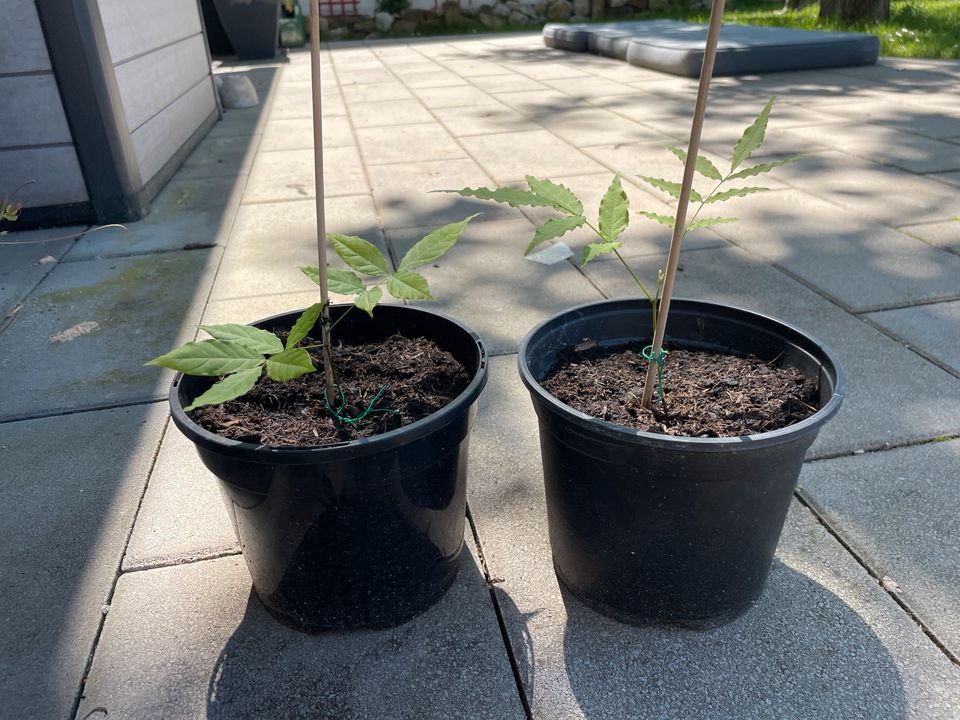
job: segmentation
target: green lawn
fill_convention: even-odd
[[[780,13],[781,3],[764,0],[727,0],[724,22],[812,29],[861,31],[878,35],[881,40],[881,55],[900,57],[960,59],[960,0],[892,0],[890,19],[882,24],[845,24],[827,21],[821,22],[818,17],[819,3],[815,2],[799,10]],[[664,17],[704,22],[709,18],[709,9],[689,10],[676,9],[642,14],[644,18]]]

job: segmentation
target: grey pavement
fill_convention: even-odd
[[[395,630],[300,635],[271,620],[257,600],[213,478],[168,419],[164,397],[171,374],[142,362],[196,335],[198,323],[244,322],[309,305],[316,291],[295,267],[316,262],[308,54],[293,51],[281,62],[217,67],[252,77],[262,105],[227,112],[154,202],[153,214],[125,230],[72,228],[10,233],[0,243],[0,495],[0,557],[4,571],[0,688],[10,718],[543,718],[739,718],[952,719],[960,716],[960,508],[957,501],[960,449],[960,62],[881,60],[878,66],[717,79],[704,135],[704,152],[718,164],[770,94],[778,95],[762,156],[802,151],[807,157],[768,178],[771,192],[722,207],[741,222],[696,232],[685,242],[676,294],[726,302],[771,314],[813,333],[838,353],[848,374],[848,399],[810,451],[766,591],[754,609],[730,625],[712,631],[627,627],[594,614],[558,588],[549,551],[535,416],[516,372],[516,348],[530,326],[569,305],[637,293],[609,256],[580,269],[567,259],[548,265],[520,257],[537,224],[548,216],[429,191],[523,181],[524,174],[548,175],[581,193],[591,216],[614,171],[621,171],[632,208],[670,214],[675,204],[637,179],[639,174],[679,179],[682,167],[662,145],[685,142],[696,83],[609,60],[549,50],[530,34],[335,44],[322,52],[327,229],[366,237],[395,260],[428,230],[480,211],[458,247],[426,272],[439,308],[477,329],[493,358],[472,439],[465,563],[455,587],[432,610]],[[623,253],[644,278],[655,278],[669,239],[662,227],[633,215]],[[576,253],[589,236],[580,230],[564,238]]]

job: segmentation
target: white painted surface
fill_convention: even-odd
[[[36,8],[33,0],[0,0],[0,74],[50,70],[51,66]]]
[[[209,78],[205,78],[183,95],[174,103],[132,133],[131,140],[144,183],[151,179],[200,126],[216,107],[212,82]]]
[[[32,184],[22,188],[17,194],[17,200],[27,207],[54,205],[86,201],[88,196],[74,147],[70,145],[44,148],[26,148],[15,150],[0,150],[0,190],[13,191],[28,180],[34,180]]]
[[[155,115],[163,110],[210,73],[203,36],[198,34],[167,47],[117,66],[115,72],[129,130],[133,132]]]
[[[111,58],[115,65],[158,48],[201,32],[201,24],[197,0],[99,0],[99,7]]]
[[[57,85],[52,74],[0,77],[0,129],[0,147],[17,147],[72,142],[71,134],[66,121]]]

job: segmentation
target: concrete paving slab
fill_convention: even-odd
[[[203,324],[249,323],[275,315],[306,308],[319,300],[317,289],[292,292],[276,293],[209,301],[203,316]],[[331,293],[336,302],[345,301],[341,296]]]
[[[59,264],[28,298],[13,322],[0,336],[0,370],[5,378],[4,399],[0,420],[121,403],[142,402],[165,397],[173,372],[156,367],[144,367],[143,363],[193,338],[221,250],[207,249]]]
[[[553,267],[522,258],[523,250],[533,236],[534,226],[525,220],[495,222],[471,223],[453,250],[424,271],[436,300],[423,303],[424,307],[437,310],[462,320],[480,335],[489,354],[502,354],[515,352],[520,340],[538,322],[567,307],[599,299],[601,295],[580,273],[563,260]],[[387,231],[388,238],[399,258],[433,227],[416,230]]]
[[[279,150],[258,155],[252,167],[243,198],[244,203],[258,203],[314,197],[315,191],[313,149],[296,150]],[[369,192],[363,167],[358,150],[354,147],[331,147],[324,151],[324,177],[325,193],[327,197],[364,194]]]
[[[789,190],[784,192],[756,194],[728,204],[719,212],[739,217],[739,222],[714,227],[718,234],[787,270],[854,311],[864,311],[955,296],[960,292],[960,258],[896,231],[868,221],[830,203],[803,192]]]
[[[401,74],[398,71],[397,74],[408,88],[415,89],[449,87],[462,85],[466,85],[467,81],[455,73],[442,69],[430,69],[426,70]]]
[[[905,341],[911,347],[960,373],[960,302],[946,302],[918,306],[870,314],[869,318]]]
[[[831,114],[887,128],[893,128],[907,132],[941,140],[955,137],[960,131],[960,113],[952,113],[945,109],[928,108],[891,101],[879,102],[841,104],[827,110]]]
[[[8,312],[35,286],[52,270],[53,263],[61,259],[75,243],[76,235],[86,230],[88,226],[72,226],[28,231],[11,232],[0,237],[0,319]]]
[[[820,457],[891,445],[897,445],[960,432],[960,418],[954,409],[960,405],[960,381],[867,324],[755,258],[735,248],[698,251],[682,254],[675,292],[676,296],[721,302],[761,312],[797,326],[823,341],[839,356],[846,374],[847,392],[840,414],[823,429],[807,457]],[[616,261],[606,257],[590,262],[585,273],[610,297],[636,296],[635,286]],[[631,265],[641,278],[655,278],[657,269],[663,267],[663,257],[647,256],[637,258]]]
[[[546,85],[516,73],[506,73],[501,75],[488,75],[471,78],[471,83],[477,87],[489,93],[505,93],[545,91],[550,89]]]
[[[584,148],[593,146],[618,145],[662,140],[665,136],[656,130],[600,108],[582,108],[584,109],[564,110],[533,115],[531,119],[575,147]]]
[[[397,81],[371,85],[352,85],[342,88],[344,98],[348,104],[379,102],[394,100],[414,99],[414,95],[410,91]]]
[[[460,141],[475,160],[500,184],[520,180],[529,173],[537,177],[548,177],[587,174],[601,172],[603,168],[578,150],[557,140],[556,136],[545,130],[529,130],[531,131],[464,137]]]
[[[606,109],[638,122],[651,124],[657,120],[665,120],[674,123],[682,122],[688,125],[692,116],[692,106],[688,100],[678,97],[670,97],[640,90],[621,96],[607,96],[589,99],[590,104]],[[689,126],[685,130],[677,128],[678,135],[689,137]],[[673,130],[667,134],[674,135]]]
[[[234,68],[215,68],[216,73],[242,72],[253,84],[258,93],[259,105],[250,108],[236,109],[225,109],[220,120],[208,133],[207,138],[235,136],[249,136],[262,133],[267,121],[273,97],[282,75],[280,65],[273,66]]]
[[[960,698],[960,673],[852,557],[797,503],[792,508],[765,593],[752,611],[730,625],[703,633],[668,627],[633,628],[601,617],[559,589],[553,571],[547,533],[535,415],[516,372],[514,357],[493,359],[490,380],[482,398],[474,439],[474,462],[468,499],[490,573],[501,580],[495,589],[534,718],[683,718],[787,718],[840,717],[860,720],[953,717]]]
[[[472,78],[488,76],[492,76],[508,74],[507,69],[502,65],[498,63],[480,59],[464,59],[459,58],[443,62],[444,66],[450,71],[464,78]]]
[[[278,88],[270,114],[270,120],[312,117],[312,97],[308,75],[305,82],[289,83],[284,83]],[[336,83],[332,82],[327,87],[331,89],[320,97],[323,116],[338,116],[346,114],[341,93],[332,89],[337,87]]]
[[[869,161],[898,167],[913,173],[943,172],[960,169],[960,146],[906,132],[896,127],[885,127],[857,122],[845,125],[833,124],[826,130],[822,127],[796,128],[786,131],[789,135],[807,143],[824,144],[840,151]]]
[[[494,104],[485,104],[474,107],[445,108],[437,113],[438,119],[454,137],[488,134],[515,131],[528,127],[526,116],[498,102]]]
[[[157,404],[20,422],[0,424],[0,492],[14,504],[0,515],[0,558],[5,580],[0,589],[0,625],[4,639],[0,646],[0,689],[4,698],[3,716],[13,718],[69,718],[72,711],[136,511],[167,415],[166,405]]]
[[[470,85],[462,85],[453,87],[421,88],[414,90],[417,96],[426,107],[436,110],[448,108],[466,108],[482,105],[499,104],[497,100],[490,94]],[[437,116],[442,118],[443,112],[437,112]]]
[[[224,255],[211,296],[214,300],[310,290],[315,287],[299,270],[300,266],[317,266],[316,209],[314,200],[246,205],[240,208],[229,247]],[[386,254],[387,250],[378,221],[377,210],[370,195],[328,198],[325,203],[327,231],[363,237],[376,245]],[[328,262],[339,267],[345,266],[328,246]]]
[[[395,79],[393,74],[384,67],[377,68],[373,66],[365,67],[351,67],[335,62],[337,78],[341,86],[369,84],[378,84],[392,81]]]
[[[98,258],[119,257],[210,246],[223,246],[228,238],[243,192],[247,176],[241,175],[233,178],[176,179],[167,184],[152,202],[150,214],[141,221],[125,223],[124,228],[107,228],[91,232],[79,239],[64,259],[67,263]]]
[[[420,123],[429,123],[434,121],[434,117],[418,99],[405,99],[368,102],[352,102],[349,106],[349,113],[354,126],[358,128],[369,128]]]
[[[960,172],[945,172],[947,173],[942,173],[930,175],[930,177],[944,183],[960,187]]]
[[[960,215],[958,217],[944,222],[904,226],[900,228],[900,231],[960,255]]]
[[[957,469],[960,465],[960,440],[913,447],[805,464],[800,481],[803,494],[870,566],[878,576],[888,578],[911,610],[955,656],[960,655],[960,624],[956,611],[960,603],[960,535],[957,530],[960,502],[956,491]]]
[[[238,135],[234,136],[205,138],[187,158],[177,172],[176,178],[180,180],[210,178],[234,178],[248,173],[258,148],[259,136]]]
[[[260,151],[313,149],[313,118],[291,118],[289,119],[275,119],[270,122],[265,131],[261,142]],[[356,142],[348,119],[344,116],[325,117],[322,124],[324,148],[332,147],[355,146]]]
[[[131,718],[171,717],[190,718],[325,718],[342,720],[419,718],[425,720],[458,717],[497,720],[521,720],[524,716],[484,579],[468,543],[458,581],[437,605],[407,624],[391,630],[336,632],[308,636],[288,629],[269,617],[253,594],[243,558],[232,557],[183,566],[126,574],[121,578],[86,687],[79,717],[103,707],[112,716]]]
[[[474,213],[483,213],[483,222],[522,217],[519,210],[465,198],[452,194],[433,192],[440,190],[458,190],[464,187],[492,186],[493,181],[472,159],[418,162],[368,167],[368,172],[384,229],[397,229],[409,227],[437,227],[446,223],[457,222]]]
[[[239,552],[239,544],[222,502],[217,479],[203,466],[192,443],[171,422],[165,434],[123,558],[123,571],[190,562],[230,552]]]
[[[437,121],[411,125],[400,125],[393,127],[375,127],[357,128],[357,137],[366,166],[394,163],[405,163],[421,161],[461,159],[467,157],[467,153],[446,131]]]
[[[584,100],[600,97],[610,96],[621,97],[630,95],[635,89],[626,84],[588,74],[579,77],[544,80],[544,84],[553,89],[579,99]]]
[[[876,222],[896,226],[948,220],[955,215],[960,204],[960,191],[933,178],[944,179],[943,173],[933,176],[917,176],[892,167],[868,162],[839,152],[831,151],[812,154],[802,161],[778,169],[779,180],[851,210]]]

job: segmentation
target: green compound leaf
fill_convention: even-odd
[[[668,227],[673,228],[675,224],[675,217],[656,213],[648,211],[638,211],[638,214],[648,218]]]
[[[725,180],[732,180],[741,179],[769,172],[775,168],[781,166],[798,161],[805,156],[798,155],[767,163],[762,163],[746,168],[728,176]]]
[[[199,407],[210,405],[218,405],[245,395],[252,389],[262,372],[262,368],[258,367],[234,373],[213,385],[206,391],[193,400],[184,410],[189,412]]]
[[[260,354],[272,354],[280,351],[284,348],[281,340],[271,332],[247,325],[233,324],[224,324],[220,325],[201,325],[200,328],[216,339],[233,342],[242,345]]]
[[[762,145],[770,111],[778,96],[771,96],[766,105],[752,124],[744,130],[743,134],[736,144],[732,154],[731,171],[735,170],[745,160]]]
[[[389,273],[387,261],[379,249],[371,243],[359,237],[336,234],[328,234],[328,238],[336,252],[347,265],[358,272],[367,275],[385,275]]]
[[[400,299],[434,299],[430,292],[426,278],[418,273],[407,270],[402,270],[390,276],[387,282],[387,291],[394,297]]]
[[[459,222],[448,224],[430,233],[412,247],[404,256],[399,265],[398,271],[410,270],[421,265],[429,263],[440,257],[453,247],[470,221],[479,215],[479,213],[470,216]]]
[[[710,179],[721,181],[723,179],[719,170],[706,158],[698,154],[695,164],[695,170],[702,175]],[[681,162],[686,162],[688,153],[682,149],[672,145],[667,145],[666,148],[679,158]]]
[[[530,188],[537,196],[546,200],[548,204],[558,211],[577,216],[583,214],[583,207],[582,203],[573,192],[564,186],[545,179],[540,180],[528,174],[525,178]]]
[[[706,204],[721,202],[734,197],[743,197],[752,194],[762,192],[766,192],[771,189],[763,187],[741,187],[723,191],[707,197],[703,202]]]
[[[593,259],[600,255],[612,253],[623,245],[618,242],[603,242],[601,243],[593,243],[586,245],[583,249],[581,259],[581,266],[585,265]]]
[[[365,311],[368,315],[373,316],[373,309],[379,302],[382,297],[382,291],[380,287],[373,287],[357,295],[353,302],[355,306]]]
[[[568,216],[557,218],[552,218],[548,220],[536,229],[534,236],[524,252],[524,256],[528,255],[544,242],[557,238],[568,232],[581,226],[586,222],[586,218],[581,215],[576,216]]]
[[[679,199],[681,190],[681,183],[673,182],[660,178],[656,178],[647,176],[640,176],[640,178],[652,186],[662,191],[667,193],[673,197]],[[702,202],[702,197],[695,189],[691,188],[690,200],[696,202]]]
[[[147,362],[146,365],[156,365],[169,368],[188,375],[207,376],[219,376],[259,367],[264,361],[263,354],[237,342],[222,340],[204,340],[199,342],[188,343],[172,351]]]
[[[316,370],[307,351],[302,348],[289,348],[267,359],[266,364],[267,374],[270,379],[280,382],[286,381]]]
[[[510,187],[502,187],[494,189],[481,187],[477,188],[463,188],[459,190],[445,190],[440,192],[456,193],[465,197],[473,197],[483,200],[491,200],[514,207],[529,206],[551,206],[552,202],[529,191]]]
[[[721,224],[737,222],[737,218],[725,217],[710,217],[697,220],[691,223],[686,226],[686,233],[701,228]]]
[[[599,211],[599,229],[601,237],[609,243],[615,242],[626,228],[629,222],[629,201],[622,187],[619,172],[613,179],[607,191],[601,200]]]
[[[319,267],[301,266],[299,269],[312,281],[319,286],[320,281],[319,276]]]
[[[353,295],[364,290],[365,286],[361,278],[352,272],[327,266],[328,289],[333,292],[346,295]]]
[[[323,303],[317,303],[312,305],[303,312],[292,327],[287,337],[286,346],[288,349],[295,346],[308,335],[315,325],[320,316],[323,309]]]

